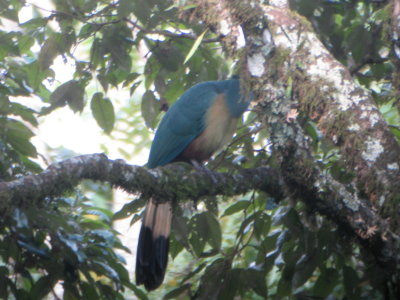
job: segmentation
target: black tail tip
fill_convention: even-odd
[[[154,278],[146,278],[146,280],[144,281],[139,280],[137,276],[136,279],[136,285],[141,285],[143,284],[146,290],[150,292],[151,291],[155,290],[159,287],[160,287],[163,281],[164,280],[158,280]]]
[[[142,247],[138,247],[138,250],[136,264],[136,285],[141,285],[142,283],[147,291],[151,291],[157,289],[161,285],[163,281],[165,276],[168,259],[169,242],[169,238],[161,236],[154,240],[150,243],[151,247]],[[143,227],[143,231],[147,233],[152,232],[147,228]],[[140,246],[147,245],[144,243],[139,243]],[[145,253],[150,255],[144,255]]]

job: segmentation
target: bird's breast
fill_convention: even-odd
[[[208,110],[205,117],[205,129],[186,149],[181,156],[184,160],[191,160],[204,161],[210,158],[214,152],[221,148],[224,145],[231,139],[235,131],[238,118],[232,117],[227,106],[223,94],[220,94],[215,100],[212,105]]]

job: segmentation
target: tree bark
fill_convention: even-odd
[[[282,196],[279,173],[268,167],[261,167],[254,169],[247,169],[241,170],[234,174],[230,173],[216,173],[211,171],[203,172],[189,172],[193,169],[187,163],[180,163],[150,170],[145,167],[128,165],[124,160],[110,160],[103,154],[92,154],[79,156],[53,164],[40,174],[27,176],[10,182],[0,182],[0,212],[15,207],[26,207],[32,205],[40,205],[45,198],[60,196],[77,186],[84,179],[96,180],[109,183],[114,187],[123,189],[132,194],[139,193],[144,197],[152,196],[161,201],[186,200],[194,200],[208,196],[225,195],[230,196],[243,194],[255,189],[260,190],[275,196],[278,201]]]
[[[394,272],[400,260],[398,248],[400,227],[398,219],[400,193],[400,147],[369,94],[354,81],[349,72],[323,45],[306,19],[290,11],[286,1],[271,1],[275,6],[262,5],[253,1],[219,1],[217,6],[212,0],[201,0],[195,15],[208,22],[217,35],[225,35],[224,44],[228,54],[237,54],[240,27],[246,39],[246,61],[242,63],[244,67],[242,80],[246,90],[251,89],[257,96],[259,115],[269,129],[274,151],[280,162],[279,168],[287,191],[293,199],[303,201],[311,211],[316,211],[326,216],[337,224],[346,227],[350,233],[356,236],[367,251],[373,254],[378,263]],[[321,136],[339,150],[341,158],[340,163],[353,178],[350,182],[340,182],[318,165],[312,145],[312,138],[306,133],[306,123],[312,121]]]

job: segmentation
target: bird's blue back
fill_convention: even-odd
[[[200,83],[187,90],[170,108],[164,116],[156,132],[151,148],[148,163],[149,168],[165,165],[175,160],[190,144],[195,139],[205,130],[208,125],[206,116],[208,111],[213,105],[218,97],[222,95],[228,108],[227,110],[232,118],[238,118],[247,108],[250,102],[244,102],[240,94],[240,82],[237,78],[223,81],[212,81]]]

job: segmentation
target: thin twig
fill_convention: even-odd
[[[128,19],[124,19],[133,26],[141,31],[142,31],[147,34],[156,34],[172,38],[184,38],[188,39],[195,40],[199,37],[197,36],[192,34],[186,33],[179,33],[181,34],[171,32],[166,30],[149,30],[140,25],[135,21],[130,20]],[[211,43],[220,42],[223,36],[219,36],[215,38],[206,39],[202,40],[202,43]]]

